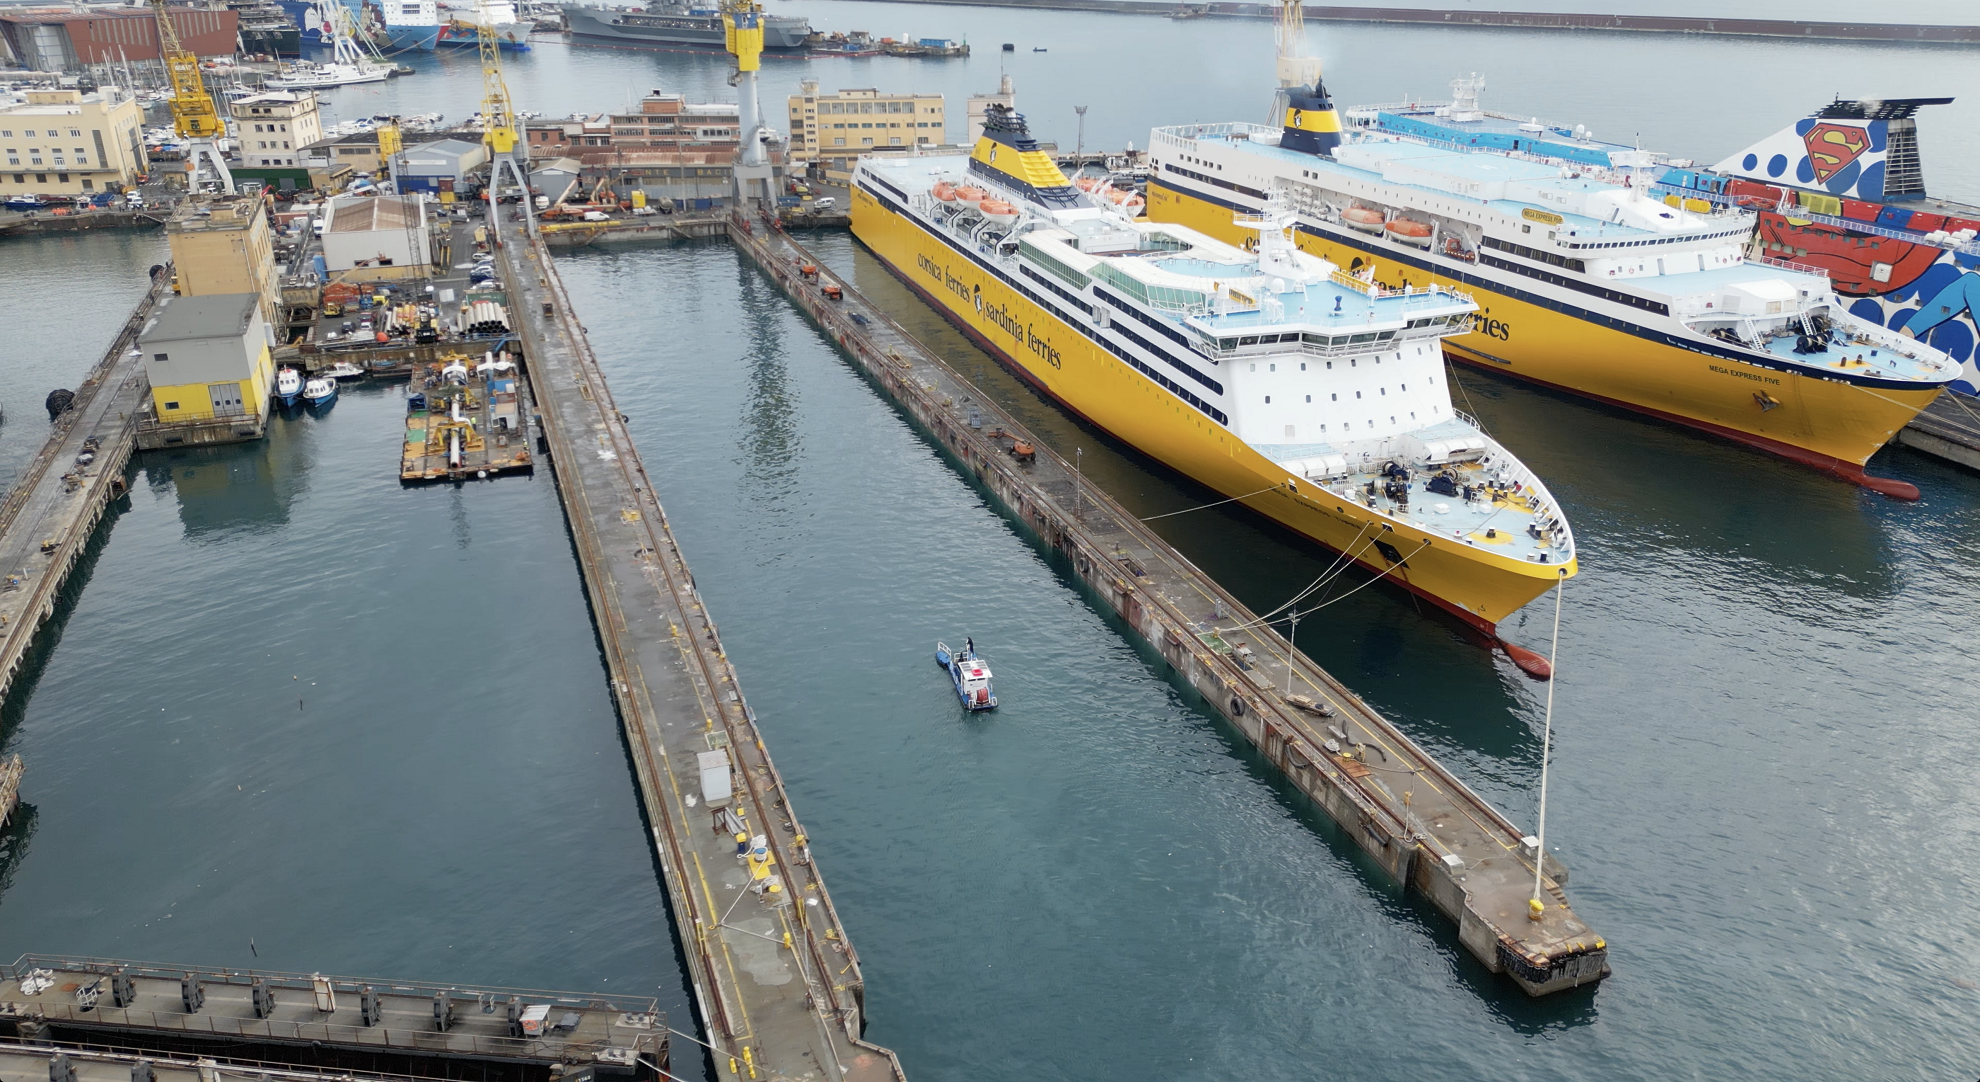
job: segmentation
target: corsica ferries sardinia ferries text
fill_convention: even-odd
[[[1451,405],[1441,352],[1443,338],[1463,331],[1476,305],[1461,292],[1434,286],[1386,289],[1294,247],[1291,209],[1275,203],[1244,223],[1255,251],[1246,251],[1187,228],[1135,221],[1139,198],[1075,187],[1029,136],[1021,116],[994,105],[973,155],[862,158],[853,182],[853,230],[894,272],[1018,374],[1129,445],[1433,601],[1499,642],[1526,671],[1545,675],[1546,659],[1498,640],[1494,625],[1576,569],[1573,536],[1558,505],[1531,472]]]
[[[1651,191],[1671,169],[1658,156],[1570,130],[1480,110],[1481,79],[1458,79],[1453,103],[1349,108],[1346,131],[1320,80],[1285,90],[1283,127],[1238,123],[1157,128],[1150,144],[1149,216],[1241,242],[1232,212],[1254,213],[1277,193],[1294,205],[1301,248],[1351,268],[1372,267],[1379,282],[1451,285],[1472,292],[1484,308],[1469,332],[1448,343],[1456,358],[1702,429],[1794,459],[1890,495],[1916,499],[1914,485],[1867,476],[1862,465],[1958,376],[1958,366],[1941,352],[1851,314],[1819,270],[1747,257],[1754,212]]]

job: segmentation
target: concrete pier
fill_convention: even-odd
[[[126,494],[124,469],[136,445],[136,416],[149,388],[134,343],[153,306],[169,291],[170,275],[162,273],[76,392],[74,406],[55,420],[48,441],[22,472],[0,506],[0,700],[8,693],[41,625],[54,614],[57,596],[110,502]]]
[[[807,280],[797,267],[819,262],[787,236],[739,224],[730,236],[858,365],[1017,522],[1066,565],[1095,598],[1114,612],[1190,686],[1347,832],[1364,852],[1400,883],[1423,894],[1457,924],[1461,943],[1482,963],[1537,996],[1595,982],[1607,975],[1606,944],[1571,910],[1564,893],[1568,872],[1551,856],[1545,858],[1540,912],[1529,916],[1538,850],[1521,830],[1309,658],[1291,651],[1285,640],[1131,514],[1082,479],[1066,462],[841,279],[826,272]],[[826,285],[839,285],[843,300],[828,299]]]
[[[1980,471],[1980,399],[1947,391],[1917,416],[1897,436],[1898,442],[1914,449]]]
[[[487,1082],[549,1082],[579,1068],[598,1082],[658,1082],[670,1073],[668,1021],[651,998],[491,987],[472,988],[417,982],[28,955],[0,969],[0,1039],[189,1056],[215,1055],[298,1068],[372,1072],[424,1078],[472,1078]]]
[[[724,1079],[900,1080],[904,1077],[894,1053],[863,1041],[864,987],[858,961],[812,856],[810,845],[656,496],[544,244],[536,238],[511,238],[498,249],[551,464],[564,505],[674,917],[674,923],[718,1073]]]

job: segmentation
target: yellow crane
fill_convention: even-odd
[[[488,222],[499,238],[499,198],[505,167],[512,175],[520,194],[519,203],[526,220],[533,228],[534,216],[525,166],[517,158],[517,148],[523,142],[503,72],[499,41],[494,31],[494,20],[485,2],[478,6],[477,41],[483,76],[483,101],[480,120],[484,143],[490,155]]]
[[[230,193],[236,190],[232,176],[218,148],[217,140],[225,136],[225,125],[203,80],[197,56],[182,46],[165,0],[150,0],[158,30],[160,56],[172,88],[171,108],[176,135],[187,142],[188,189],[196,192],[199,188],[199,168],[202,160],[207,161],[223,189]]]

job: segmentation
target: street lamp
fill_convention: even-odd
[[[1077,105],[1073,107],[1079,119],[1074,165],[1076,173],[1083,168],[1083,137],[1084,119],[1087,112],[1088,106],[1084,105]]]

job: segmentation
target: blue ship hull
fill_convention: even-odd
[[[440,34],[440,25],[429,26],[389,26],[385,28],[385,41],[380,43],[380,49],[390,52],[417,51],[434,51]],[[329,44],[317,28],[309,24],[308,11],[314,5],[305,0],[276,0],[298,27],[302,44],[322,46]],[[345,0],[355,17],[362,8],[359,0]]]

